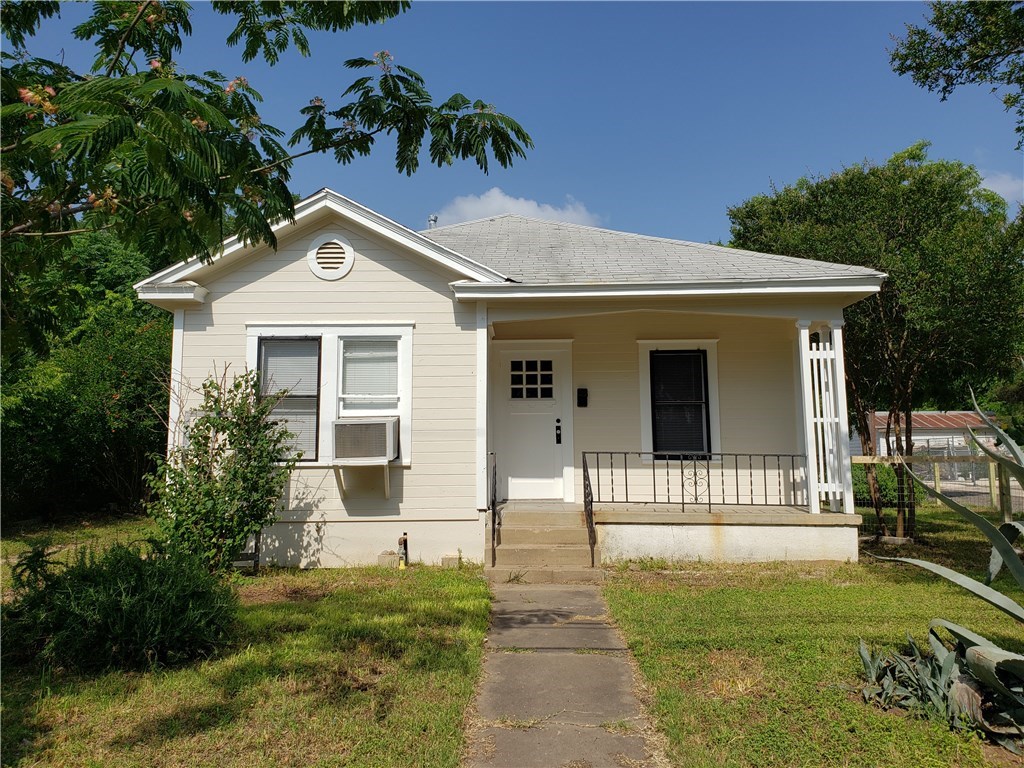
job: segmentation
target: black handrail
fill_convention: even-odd
[[[680,454],[646,451],[601,451],[582,453],[585,513],[592,518],[594,503],[645,503],[678,504],[683,512],[695,505],[710,512],[713,504],[734,505],[789,506],[806,503],[806,485],[799,481],[798,470],[806,474],[806,457],[801,454],[709,453]],[[590,458],[595,469],[593,481],[590,472]],[[649,482],[639,482],[649,472]],[[631,489],[630,474],[634,476]]]
[[[595,567],[595,548],[597,540],[593,509],[594,499],[593,490],[591,484],[587,460],[587,453],[583,453],[582,457],[584,504],[584,514],[587,527],[591,558],[591,567]]]
[[[492,567],[496,565],[496,561],[497,531],[501,524],[501,518],[498,513],[497,500],[497,487],[496,458],[494,452],[489,452],[487,455],[490,466],[489,481],[488,508],[490,513],[491,535],[491,545]]]

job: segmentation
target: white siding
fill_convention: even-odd
[[[341,498],[335,470],[324,466],[298,468],[292,477],[279,524],[269,531],[264,544],[268,559],[280,562],[328,565],[372,561],[381,550],[396,548],[397,533],[428,521],[439,521],[417,539],[430,545],[413,550],[430,563],[472,542],[466,557],[480,558],[484,533],[475,502],[475,397],[476,393],[475,306],[455,303],[448,282],[459,277],[354,227],[343,227],[334,219],[281,233],[278,252],[264,247],[240,264],[216,273],[203,284],[211,292],[204,307],[185,311],[181,368],[185,384],[197,387],[207,376],[228,366],[232,372],[246,369],[246,323],[301,323],[399,321],[413,322],[412,465],[390,468],[390,500],[383,495],[383,467],[344,468],[345,499]],[[350,274],[338,281],[319,280],[307,267],[306,252],[313,238],[326,231],[342,233],[354,246],[355,262]],[[335,408],[335,392],[321,392],[321,409]],[[445,535],[445,521],[462,521],[450,529],[459,535]],[[394,525],[357,525],[372,520]]]
[[[716,453],[793,454],[802,453],[796,427],[798,423],[794,358],[796,330],[792,319],[642,311],[559,319],[499,322],[494,325],[496,339],[573,339],[573,388],[589,389],[588,408],[573,407],[577,498],[582,498],[581,452],[588,451],[641,451],[638,339],[718,339],[717,348],[721,444],[712,446]],[[797,485],[790,476],[782,482],[784,502],[805,503],[802,493],[803,465],[798,462]],[[652,475],[649,469],[634,474],[641,484]],[[777,478],[768,480],[770,490],[779,486]],[[640,485],[631,485],[631,494],[642,490]]]

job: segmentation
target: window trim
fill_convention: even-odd
[[[415,322],[383,320],[366,322],[332,321],[307,323],[299,322],[247,322],[247,363],[250,370],[257,368],[260,339],[266,337],[317,337],[321,339],[317,462],[302,462],[302,467],[333,467],[330,458],[333,453],[331,424],[337,417],[341,380],[341,340],[347,338],[389,337],[398,340],[399,456],[391,465],[409,467],[412,462],[413,380],[413,334]],[[328,409],[323,405],[329,397],[333,403]]]
[[[650,351],[701,351],[705,352],[707,385],[710,453],[722,453],[720,416],[719,411],[718,356],[717,349],[718,339],[675,339],[673,340],[637,340],[638,347],[641,451],[648,453],[653,453],[653,413],[650,368]],[[644,463],[652,463],[653,457],[648,455],[640,457]]]
[[[264,341],[268,340],[285,341],[317,341],[317,347],[316,415],[315,420],[314,453],[312,458],[303,457],[298,460],[300,464],[318,463],[321,448],[320,443],[322,416],[322,383],[323,340],[321,336],[299,335],[284,336],[274,334],[260,336],[257,341],[256,369],[259,377],[259,383],[262,397],[263,384],[261,364],[263,359]],[[308,399],[310,395],[292,396],[287,395],[281,400],[286,400],[290,397]]]

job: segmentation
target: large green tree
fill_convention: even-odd
[[[1014,364],[1014,351],[1024,332],[1024,259],[1020,223],[1009,222],[1006,203],[996,194],[980,186],[981,179],[974,167],[953,161],[929,161],[925,142],[896,154],[881,166],[863,162],[827,176],[800,179],[795,185],[753,198],[729,210],[733,246],[877,269],[888,274],[879,294],[851,306],[845,311],[847,379],[852,420],[860,434],[865,454],[873,454],[869,425],[874,410],[888,411],[886,434],[894,453],[912,453],[912,411],[926,403],[945,408],[966,405],[969,385],[984,386]],[[913,505],[897,508],[896,535],[913,535]],[[875,505],[881,529],[888,531],[880,506]]]
[[[287,133],[260,114],[261,95],[245,78],[185,70],[176,60],[192,33],[191,6],[180,0],[115,0],[95,3],[73,35],[94,45],[95,57],[89,72],[31,55],[32,40],[42,25],[60,23],[60,2],[1,0],[0,24],[5,40],[0,69],[0,279],[2,326],[3,509],[5,516],[138,505],[143,477],[165,437],[160,415],[167,403],[168,317],[133,300],[129,285],[155,269],[191,256],[210,257],[226,235],[276,245],[270,222],[291,217],[295,197],[287,184],[294,159],[324,153],[343,165],[370,153],[381,138],[391,137],[397,171],[411,175],[424,160],[439,166],[468,159],[486,173],[493,163],[508,167],[533,145],[522,126],[486,102],[455,93],[442,101],[433,100],[422,77],[384,51],[346,62],[355,79],[333,104],[313,93]],[[226,44],[239,46],[241,61],[262,58],[273,66],[289,48],[310,56],[310,31],[344,32],[356,25],[380,23],[407,10],[409,2],[216,1],[205,9],[232,21]]]
[[[989,85],[1001,98],[1007,111],[1013,111],[1017,116],[1018,149],[1024,144],[1024,3],[1019,0],[992,0],[984,2],[931,2],[927,26],[907,25],[906,36],[897,40],[891,55],[892,68],[900,75],[909,74],[915,83],[939,94],[943,101],[958,87],[969,84]]]
[[[22,321],[5,328],[5,363],[0,405],[2,435],[0,505],[4,519],[72,513],[86,515],[109,510],[137,510],[147,490],[143,476],[154,467],[152,457],[167,443],[165,426],[170,348],[170,319],[167,313],[135,300],[131,285],[159,266],[152,258],[126,247],[105,231],[73,236],[70,248],[56,251],[56,258],[35,273],[5,281],[5,312]],[[19,304],[12,314],[9,299]]]
[[[0,27],[13,49],[4,52],[0,83],[0,239],[4,288],[30,289],[23,284],[59,259],[73,233],[108,229],[122,242],[166,263],[198,254],[209,257],[227,234],[237,234],[246,242],[276,243],[269,223],[293,215],[293,196],[288,186],[291,163],[301,155],[328,154],[343,165],[370,153],[382,135],[394,139],[396,170],[411,175],[425,156],[438,167],[466,158],[487,172],[492,162],[507,167],[533,145],[524,128],[489,104],[457,93],[435,102],[418,73],[396,63],[387,51],[345,62],[359,74],[335,105],[312,93],[289,137],[259,112],[260,94],[244,77],[228,78],[217,72],[186,72],[175,60],[192,31],[189,4],[180,0],[117,0],[94,3],[91,15],[73,30],[76,37],[93,43],[96,53],[91,72],[78,72],[63,63],[31,56],[28,48],[35,32],[60,14],[60,2],[2,0]],[[410,6],[408,2],[301,2],[297,0],[217,1],[210,7],[236,23],[226,42],[241,45],[243,61],[261,57],[273,65],[289,47],[309,55],[308,31],[340,31],[393,18]],[[4,327],[26,323],[11,313],[34,306],[5,294]],[[28,322],[54,322],[48,315]]]

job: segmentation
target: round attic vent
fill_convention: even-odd
[[[307,263],[314,275],[325,280],[337,280],[347,275],[352,269],[355,254],[351,243],[344,237],[338,234],[331,233],[319,236],[311,242],[307,255]]]

